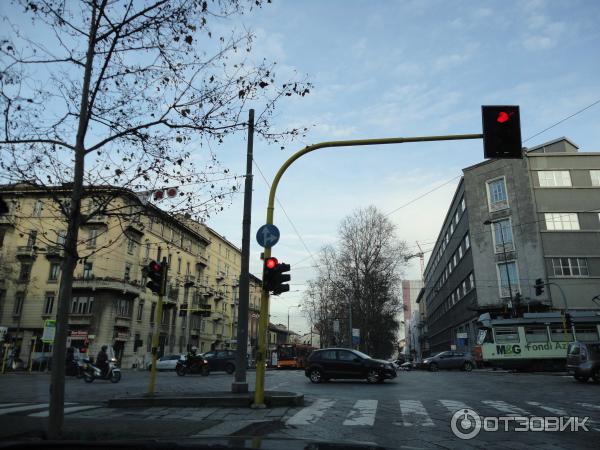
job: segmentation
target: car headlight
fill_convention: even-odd
[[[425,364],[427,364],[431,362],[431,361],[427,359],[422,362]]]
[[[207,360],[203,360],[204,365],[205,364],[208,364],[208,361]]]

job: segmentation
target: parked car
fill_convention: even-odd
[[[569,344],[567,352],[567,369],[569,373],[573,375],[576,380],[582,382],[587,382],[590,377],[596,382],[600,382],[600,342],[586,343],[577,341]]]
[[[399,366],[399,370],[408,371],[413,370],[411,369],[416,368],[415,363],[411,362],[405,362]]]
[[[180,359],[185,359],[186,356],[181,354],[171,354],[169,355],[165,355],[157,360],[157,371],[170,370],[175,370],[177,363]],[[148,365],[148,370],[151,370],[152,363]]]
[[[374,359],[360,351],[340,348],[329,348],[314,351],[310,354],[305,374],[313,383],[319,383],[333,379],[366,379],[369,383],[382,382],[386,379],[394,379],[397,375],[393,363],[384,360]]]
[[[434,372],[440,369],[460,369],[466,371],[471,371],[475,366],[472,355],[466,352],[452,351],[445,351],[424,359],[422,363],[422,368],[427,369]]]
[[[216,371],[224,371],[231,375],[235,370],[235,366],[236,352],[231,350],[214,350],[202,354],[201,356],[208,361],[208,367],[211,372]]]

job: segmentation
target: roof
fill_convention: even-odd
[[[526,152],[534,151],[551,145],[562,141],[566,141],[567,142],[574,147],[578,149],[579,149],[579,146],[569,139],[567,137],[563,136],[547,142],[538,145],[530,148],[526,148]]]

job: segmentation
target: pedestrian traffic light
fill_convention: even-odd
[[[535,292],[536,296],[540,296],[544,291],[544,284],[543,279],[539,278],[535,280]]]
[[[164,277],[164,273],[166,270],[166,264],[162,264],[155,261],[151,261],[147,266],[142,269],[143,275],[146,276],[149,280],[146,286],[153,292],[160,295],[164,295],[164,285],[166,284],[163,279]]]
[[[283,273],[290,271],[290,265],[288,264],[278,262],[277,258],[271,257],[265,260],[263,275],[263,289],[276,295],[289,291],[290,287],[286,282],[290,281],[291,275]]]
[[[484,151],[484,157],[501,159],[512,158],[522,159],[522,147],[520,121],[519,106],[482,106],[483,137]]]

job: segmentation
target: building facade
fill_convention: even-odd
[[[577,146],[564,137],[524,151],[522,160],[491,160],[466,168],[450,206],[426,269],[423,297],[427,311],[427,339],[432,352],[453,349],[472,350],[475,343],[478,317],[483,312],[515,317],[525,312],[543,311],[564,309],[565,301],[569,309],[595,309],[599,306],[591,300],[600,293],[600,153],[579,153]],[[540,297],[535,295],[534,283],[538,277],[551,284]]]
[[[80,229],[78,247],[79,261],[74,274],[72,303],[69,308],[69,331],[68,344],[96,354],[102,344],[112,345],[123,368],[145,367],[150,359],[153,332],[159,331],[159,353],[182,353],[195,344],[201,352],[217,348],[234,348],[234,325],[241,255],[239,249],[209,227],[185,217],[175,217],[146,202],[129,190],[106,187],[88,190],[82,204],[82,212],[87,216]],[[0,187],[0,199],[6,208],[0,216],[0,326],[8,329],[6,340],[15,343],[21,350],[20,358],[25,362],[38,353],[51,351],[51,345],[41,342],[44,321],[56,317],[58,293],[66,225],[57,200],[70,198],[68,188],[41,189],[24,185],[12,185]],[[168,260],[169,272],[162,316],[156,319],[157,296],[148,289],[142,270],[151,260],[161,261]]]

